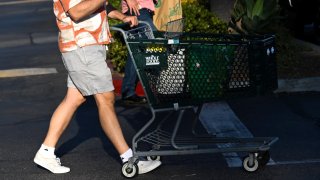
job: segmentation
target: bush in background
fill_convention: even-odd
[[[279,17],[279,9],[278,0],[236,0],[234,6],[231,16],[231,19],[229,23],[229,31],[235,31],[242,34],[259,34],[270,33],[270,31],[273,31],[272,27],[274,27],[274,24],[278,22]]]
[[[214,13],[210,12],[207,8],[207,1],[202,0],[196,1],[198,0],[182,0],[182,2],[183,16],[185,20],[185,24],[184,28],[185,32],[202,32],[209,33],[222,34],[227,33],[227,26],[226,22],[223,21],[218,18]]]
[[[127,58],[127,49],[124,42],[123,38],[120,33],[111,32],[112,36],[113,36],[114,42],[109,45],[109,49],[107,57],[112,63],[114,67],[114,70],[118,72],[123,72],[124,68]],[[109,4],[110,3],[116,8],[120,11],[121,11],[121,1],[119,0],[109,0]],[[123,22],[116,20],[109,18],[109,25],[112,26]]]

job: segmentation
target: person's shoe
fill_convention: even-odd
[[[57,174],[66,173],[70,171],[70,168],[66,167],[61,165],[60,159],[55,156],[47,157],[42,154],[39,152],[38,151],[34,159],[34,162],[38,165],[52,172],[53,173]]]
[[[124,98],[121,99],[123,100],[125,104],[143,104],[147,103],[147,99],[145,97],[137,96],[135,93],[134,95]]]
[[[137,163],[139,171],[138,174],[142,174],[147,173],[157,168],[161,165],[161,161],[155,160],[153,161],[140,161]]]

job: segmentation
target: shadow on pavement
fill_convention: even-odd
[[[80,106],[75,115],[73,121],[75,121],[78,127],[78,131],[76,135],[59,146],[56,151],[57,156],[61,157],[66,154],[70,152],[78,146],[84,142],[90,139],[95,138],[99,138],[99,139],[103,145],[104,150],[112,157],[118,161],[120,160],[117,152],[112,144],[107,137],[102,129],[100,124],[98,112],[95,101],[93,97],[87,97],[86,102]],[[115,107],[120,110],[120,112],[116,111],[119,118],[120,123],[123,128],[123,132],[128,142],[129,146],[131,145],[131,141],[128,141],[135,132],[145,124],[149,117],[151,117],[150,112],[146,106],[126,106],[117,101]],[[127,132],[127,129],[133,129],[134,132],[131,133]]]
[[[98,112],[95,101],[93,97],[87,97],[87,101],[78,109],[73,120],[77,124],[78,128],[76,135],[65,142],[58,147],[56,151],[57,156],[61,157],[70,152],[86,141],[94,138],[98,138],[101,142],[106,153],[117,161],[120,161],[119,155],[112,144],[107,137],[103,131],[101,127],[99,119]],[[149,121],[152,116],[148,105],[131,106],[125,105],[120,101],[116,101],[115,105],[120,124],[122,128],[125,137],[130,147],[131,145],[131,141],[134,134],[138,131]],[[183,119],[179,132],[183,134],[187,133],[188,134],[192,132],[187,130],[191,130],[192,122],[195,114],[191,111],[187,111]],[[178,113],[173,113],[173,116],[169,118],[165,124],[164,129],[172,131],[178,115]],[[149,132],[154,129],[162,118],[166,116],[168,112],[157,114],[157,117],[154,123],[146,132]],[[203,132],[204,128],[200,125],[201,126],[200,131]]]
[[[64,143],[58,148],[56,152],[57,156],[61,157],[74,149],[82,143],[90,139],[95,138],[99,138],[101,142],[103,145],[104,150],[112,157],[113,157],[117,160],[119,160],[118,156],[119,156],[114,147],[108,139],[101,127],[98,114],[98,111],[93,97],[88,97],[86,102],[81,106],[79,108],[76,113],[74,118],[73,121],[76,121],[78,127],[78,131],[76,135]]]

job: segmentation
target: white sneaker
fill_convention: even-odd
[[[153,160],[149,161],[140,161],[137,163],[139,171],[138,174],[142,174],[147,173],[155,169],[161,165],[161,161],[156,160],[152,161]]]
[[[38,151],[34,159],[34,162],[38,165],[52,172],[53,173],[57,174],[66,173],[70,171],[70,168],[63,166],[61,166],[61,164],[60,159],[55,156],[48,157],[42,154]]]

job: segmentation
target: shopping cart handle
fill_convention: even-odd
[[[146,26],[150,26],[151,29],[151,27],[148,22],[142,21],[138,21],[138,25],[133,27],[130,27],[131,24],[129,23],[122,23],[112,26],[111,29],[114,28],[120,28],[124,30],[131,30],[136,28],[137,27]]]
[[[148,22],[143,21],[139,21],[137,26],[132,27],[131,28],[129,23],[123,23],[115,25],[109,28],[113,31],[117,31],[121,32],[124,38],[127,39],[128,37],[127,38],[128,33],[126,32],[137,30],[143,28],[141,27],[146,27],[151,31],[152,31],[151,27]]]
[[[111,27],[111,31],[112,30],[115,28],[119,28],[125,31],[132,29],[130,26],[132,24],[128,23],[122,23],[115,25]]]

